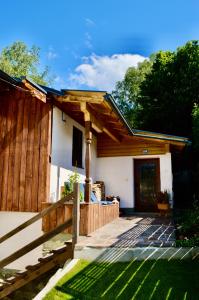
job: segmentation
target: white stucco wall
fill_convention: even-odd
[[[167,190],[172,196],[172,177],[171,154],[139,156],[97,158],[96,144],[97,144],[96,138],[94,135],[91,148],[92,161],[91,166],[91,173],[92,181],[101,180],[105,182],[106,191],[106,195],[111,195],[120,196],[121,200],[121,207],[126,208],[133,208],[135,203],[134,194],[134,159],[160,158],[160,173],[161,189],[162,191]],[[57,200],[61,197],[60,193],[60,189],[64,184],[75,169],[72,165],[72,147],[73,125],[83,132],[83,168],[77,168],[77,171],[80,176],[81,183],[85,181],[84,157],[85,157],[85,129],[66,114],[64,117],[67,122],[63,122],[62,117],[62,112],[57,108],[53,108],[52,142],[51,174],[50,187],[50,200],[53,202]]]
[[[160,173],[161,189],[162,191],[166,190],[172,195],[172,174],[171,155],[172,154],[168,153],[164,155],[154,155],[130,157],[116,157],[98,158],[96,168],[96,180],[102,180],[105,182],[106,192],[107,195],[111,195],[120,196],[121,200],[121,207],[126,208],[133,208],[135,203],[134,190],[134,159],[158,158],[160,159]]]
[[[80,181],[83,182],[85,181],[85,170],[84,166],[85,154],[85,128],[78,123],[67,115],[64,114],[65,123],[62,119],[62,111],[55,107],[53,109],[52,135],[52,144],[51,165],[50,188],[50,199],[52,202],[58,200],[60,197],[60,188],[68,179],[75,169],[72,165],[72,148],[73,130],[73,126],[81,130],[83,134],[83,168],[77,168],[76,170],[80,177]],[[95,182],[96,160],[96,138],[94,135],[93,138],[91,148],[92,164],[91,169],[91,173],[92,181]]]

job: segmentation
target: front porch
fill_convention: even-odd
[[[185,145],[186,141],[176,138],[154,134],[149,136],[145,134],[136,134],[127,124],[110,95],[103,92],[64,90],[61,94],[57,94],[52,90],[48,90],[52,97],[54,106],[53,111],[52,142],[50,193],[49,200],[43,204],[44,208],[59,200],[63,195],[62,191],[66,183],[70,183],[70,178],[74,172],[80,177],[77,181],[85,185],[81,196],[80,213],[80,235],[87,235],[108,223],[119,217],[119,207],[115,205],[103,206],[100,201],[105,200],[107,196],[113,195],[120,198],[120,207],[126,214],[135,211],[157,211],[154,196],[160,191],[165,191],[169,193],[171,208],[173,199],[172,184],[172,165],[171,153],[176,149],[181,150]],[[71,216],[72,206],[67,203],[64,208],[58,210],[48,218],[44,218],[43,225],[43,230],[47,232]],[[98,203],[92,203],[92,184],[96,182],[104,182],[106,191]]]

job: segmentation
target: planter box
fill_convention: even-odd
[[[110,222],[119,217],[119,203],[112,204],[108,205],[104,205],[96,203],[90,203],[80,203],[80,235],[87,235]],[[44,216],[42,219],[42,229],[44,232],[48,232],[55,228],[67,220],[73,217],[72,216],[73,202],[62,205],[64,206],[58,208],[51,212],[48,216]],[[42,203],[42,209],[46,208],[52,205],[51,203]],[[66,233],[71,233],[71,228],[65,230]]]
[[[159,210],[161,210],[168,211],[169,209],[169,204],[167,203],[157,203],[157,206]]]

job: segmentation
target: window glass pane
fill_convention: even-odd
[[[140,200],[142,204],[147,203],[147,205],[153,204],[154,202],[154,198],[156,191],[156,167],[155,163],[147,163],[149,164],[144,164],[140,166]]]
[[[78,129],[75,127],[73,127],[73,140],[72,157],[72,164],[73,166],[82,168],[82,146],[83,136],[82,131]]]

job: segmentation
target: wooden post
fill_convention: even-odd
[[[86,121],[85,124],[85,130],[86,146],[85,163],[85,171],[86,175],[85,184],[85,202],[90,202],[91,194],[91,176],[90,172],[91,166],[91,148],[92,136],[91,127],[91,123],[90,121]]]
[[[79,227],[80,213],[79,190],[79,183],[74,183],[74,193],[73,208],[72,225],[72,244],[73,254],[74,256],[74,251],[75,245],[78,241],[79,233]]]

